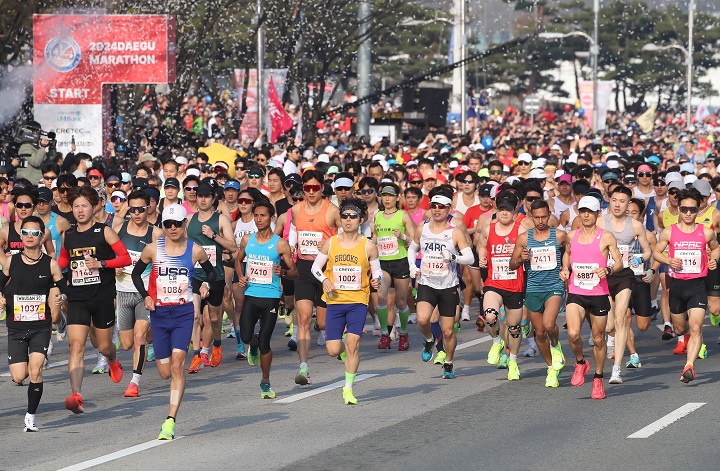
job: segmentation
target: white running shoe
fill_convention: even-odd
[[[116,346],[116,350],[120,348],[119,334],[118,331],[117,323],[116,323],[113,330],[112,341]]]
[[[63,312],[61,310],[61,318],[57,325],[56,334],[56,341],[61,342],[65,340],[67,336],[67,323],[66,318]]]
[[[26,413],[24,421],[24,431],[27,432],[38,432],[39,430],[34,421],[36,417],[32,414]]]
[[[536,342],[534,338],[530,338],[529,340],[528,338],[528,348],[523,352],[523,356],[526,357],[536,357],[539,353]]]
[[[317,345],[320,346],[325,346],[326,342],[325,335],[325,331],[323,330],[321,330],[318,337],[317,341]]]
[[[463,306],[461,313],[461,321],[470,321],[469,306],[465,305],[466,306]]]
[[[398,340],[398,336],[399,328],[394,328],[391,333],[390,335],[390,339],[393,341],[397,341]]]
[[[417,316],[415,313],[411,313],[409,316],[408,321],[409,324],[417,324]],[[719,345],[720,343],[720,338],[719,340]]]
[[[46,356],[48,357],[52,355],[53,351],[54,348],[52,339],[50,339],[49,344],[47,350],[47,354]]]
[[[382,332],[380,326],[378,325],[379,326],[375,326],[373,330],[373,336],[380,337]]]
[[[106,356],[100,355],[97,362],[96,366],[92,369],[92,374],[102,374],[108,372],[109,372],[109,368]]]
[[[619,366],[613,366],[612,371],[611,377],[609,381],[609,384],[622,384],[623,382],[621,376],[621,367]]]

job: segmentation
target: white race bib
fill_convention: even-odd
[[[531,270],[536,271],[548,271],[557,268],[557,261],[556,248],[553,246],[545,246],[541,247],[535,247],[531,249],[531,256],[530,260]]]
[[[206,246],[202,246],[208,256],[209,260],[214,267],[216,265],[217,257],[217,246],[215,245],[210,245]],[[195,268],[201,268],[201,263],[197,262],[196,261]]]
[[[701,258],[704,254],[698,250],[675,250],[674,253],[675,257],[681,259],[682,263],[682,268],[678,272],[689,274],[697,274],[701,273]]]
[[[250,278],[247,280],[251,283],[260,284],[272,284],[273,266],[272,261],[251,259],[247,259],[247,264],[246,275]]]
[[[399,254],[399,250],[398,239],[393,236],[378,237],[378,244],[379,256],[384,257],[391,256]]]
[[[599,267],[599,265],[595,263],[573,263],[572,267],[573,283],[578,288],[586,290],[591,290],[599,284],[600,280],[596,272]]]
[[[157,303],[163,305],[175,305],[188,303],[193,301],[189,288],[189,279],[187,275],[164,275],[157,277],[156,281],[157,291]]]
[[[71,261],[70,266],[72,273],[72,286],[78,286],[100,284],[100,276],[98,268],[87,268],[84,258],[80,260],[75,260]]]
[[[423,254],[421,269],[422,273],[428,276],[449,276],[449,265],[440,254]]]
[[[335,288],[339,290],[356,291],[361,289],[362,271],[360,266],[333,266],[333,280]]]
[[[317,255],[319,252],[319,248],[323,238],[323,232],[303,231],[298,231],[298,243],[299,253],[303,255]]]
[[[517,279],[517,270],[510,270],[509,264],[512,257],[508,256],[506,257],[492,257],[492,280],[513,280]]]
[[[123,272],[127,274],[132,274],[132,272],[135,266],[140,258],[142,252],[138,251],[130,250],[128,250],[131,260],[131,265],[124,267],[123,268]]]
[[[621,255],[621,259],[623,264],[623,268],[627,268],[630,267],[629,259],[630,249],[629,245],[617,245],[618,249]],[[614,261],[611,254],[608,254],[608,266],[611,266]]]
[[[46,320],[46,295],[14,295],[14,301],[13,314],[15,322],[20,322],[41,321]]]

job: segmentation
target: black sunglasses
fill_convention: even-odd
[[[359,218],[359,215],[354,213],[342,213],[341,215],[341,219],[349,219],[354,220]]]
[[[166,220],[167,221],[163,221],[163,226],[165,229],[169,229],[172,227],[179,228],[183,225],[184,221]]]
[[[362,195],[370,195],[374,193],[375,191],[374,189],[370,188],[369,189],[365,189],[359,190],[359,193]]]

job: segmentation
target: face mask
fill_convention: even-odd
[[[92,168],[93,164],[92,160],[86,160],[86,166],[88,169]]]

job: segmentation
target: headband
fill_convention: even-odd
[[[342,205],[340,209],[341,213],[347,210],[355,211],[360,217],[364,217],[364,211],[352,204],[348,204],[346,205]]]

